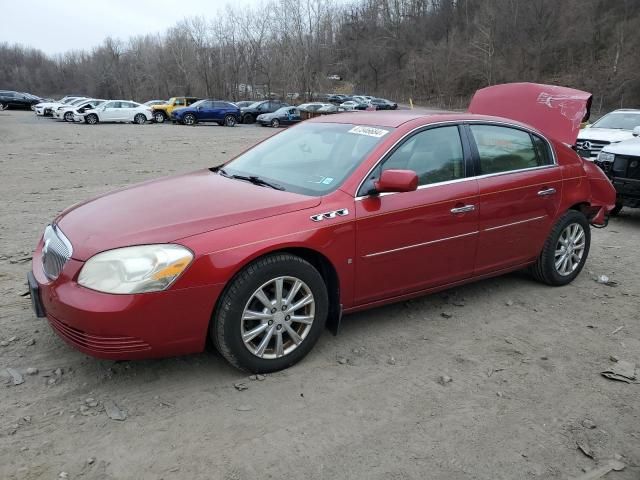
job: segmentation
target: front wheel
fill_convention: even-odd
[[[98,123],[98,116],[95,114],[88,114],[86,118],[86,123],[92,125],[94,125]]]
[[[278,128],[280,125],[280,121],[276,118],[277,119],[273,119],[270,124],[274,128]]]
[[[245,114],[243,117],[243,123],[246,124],[251,124],[255,122],[254,117],[250,114]]]
[[[232,115],[226,115],[224,119],[224,125],[228,127],[233,127],[236,125],[237,121],[236,122],[236,117]]]
[[[65,113],[63,117],[64,121],[69,122],[73,122],[73,112],[69,112],[65,112]]]
[[[4,103],[1,103],[0,101],[0,111],[2,111],[8,109],[8,104]]]
[[[153,117],[156,123],[164,123],[165,119],[166,121],[166,117],[165,115],[162,111],[158,111],[153,114]]]
[[[320,273],[310,264],[300,257],[284,253],[270,255],[257,260],[236,276],[230,283],[221,297],[213,317],[210,334],[216,347],[229,363],[240,369],[256,373],[265,373],[284,369],[300,361],[312,348],[320,336],[326,322],[328,310],[328,295],[326,286]]]
[[[188,126],[192,126],[196,124],[197,120],[194,114],[186,114],[183,118],[183,124]]]
[[[590,249],[590,226],[584,214],[575,210],[569,210],[559,219],[552,229],[536,262],[531,268],[532,274],[539,281],[554,286],[560,286],[568,284],[576,278],[584,266]]]
[[[134,118],[134,123],[135,123],[139,125],[145,124],[147,120],[146,116],[143,114],[136,114]]]

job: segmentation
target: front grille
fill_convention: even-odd
[[[138,352],[148,350],[151,348],[144,340],[134,337],[122,336],[106,336],[94,334],[90,334],[79,329],[72,327],[48,314],[48,319],[50,324],[59,335],[77,347],[85,348],[97,353],[118,354],[122,354]]]
[[[640,157],[620,155],[616,155],[611,170],[612,175],[615,177],[631,179],[636,180],[640,180]]]
[[[589,154],[588,158],[595,159],[600,151],[606,146],[611,143],[607,141],[595,140],[588,140],[578,139],[576,142],[576,149],[578,152],[583,151],[586,153],[588,150]]]
[[[42,260],[44,273],[49,279],[54,280],[58,277],[65,264],[71,257],[73,251],[71,243],[55,225],[48,225],[45,230],[43,238]]]

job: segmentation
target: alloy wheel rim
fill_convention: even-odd
[[[164,115],[163,115],[159,113],[155,115],[155,118],[156,122],[161,123],[164,121]]]
[[[90,115],[87,120],[89,124],[95,124],[96,122],[96,117],[92,115]]]
[[[185,124],[190,125],[192,125],[194,122],[193,116],[187,115],[184,120]]]
[[[235,125],[235,119],[233,117],[229,116],[228,115],[226,123],[228,125],[226,126],[231,126]]]
[[[65,113],[64,118],[67,121],[71,121],[72,119],[72,115],[74,115],[70,112],[66,112],[68,113]]]
[[[252,294],[243,311],[240,325],[242,339],[246,348],[254,355],[263,359],[275,359],[283,357],[291,353],[301,345],[311,330],[315,315],[315,299],[311,290],[306,283],[296,277],[282,276],[270,280],[262,285]]]
[[[136,123],[141,124],[143,124],[145,121],[145,119],[143,115],[142,114],[138,114],[136,117]]]
[[[279,121],[276,119],[275,118],[272,122],[272,126],[277,128],[279,125]]]
[[[579,223],[573,223],[564,228],[558,239],[556,246],[554,260],[554,265],[557,272],[563,276],[567,276],[571,274],[577,269],[581,262],[585,251],[586,241],[584,228]]]

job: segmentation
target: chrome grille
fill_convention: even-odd
[[[43,238],[42,260],[44,273],[49,279],[54,280],[59,276],[65,264],[71,257],[73,251],[71,243],[55,225],[48,225],[45,230]]]
[[[583,151],[589,151],[589,158],[593,160],[597,157],[598,153],[606,146],[611,143],[607,141],[595,140],[577,139],[576,144],[576,149],[578,152]]]

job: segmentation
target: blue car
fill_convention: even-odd
[[[204,122],[214,122],[224,126],[233,127],[240,121],[240,108],[236,105],[230,102],[208,99],[204,99],[198,101],[187,107],[177,109],[172,111],[171,116],[171,120],[176,123],[180,123],[186,125],[193,125]]]

